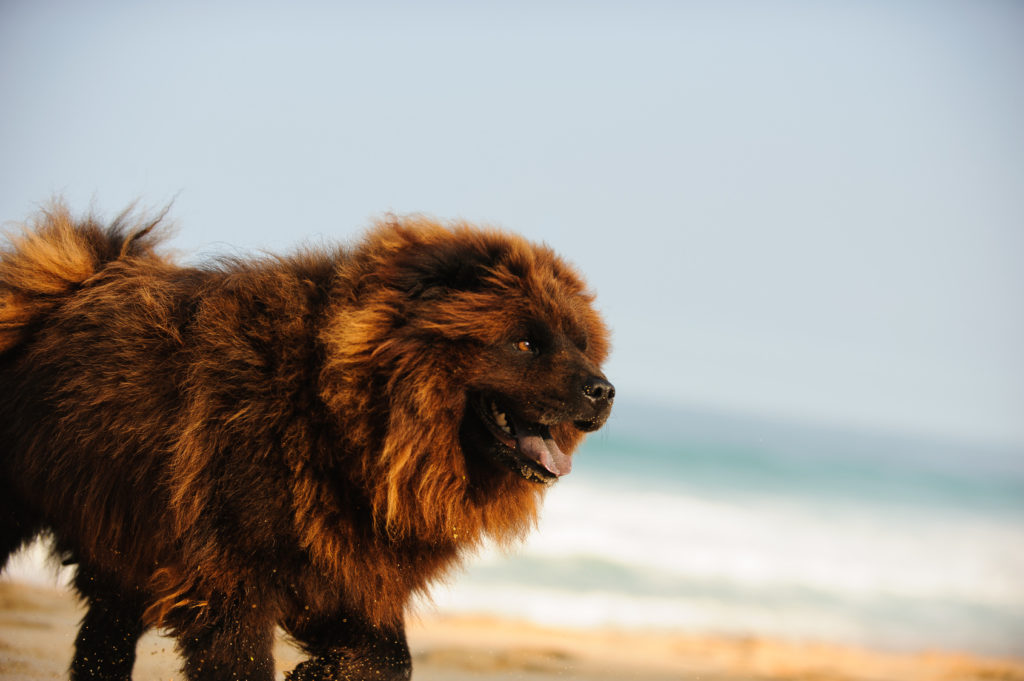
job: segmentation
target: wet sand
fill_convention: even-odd
[[[1024,681],[1024,660],[999,660],[949,652],[899,653],[864,650],[849,647],[743,637],[705,636],[686,633],[645,633],[608,630],[558,630],[488,617],[444,617],[425,614],[410,621],[409,640],[414,655],[414,681],[467,681],[471,679],[542,681],[661,681],[676,680],[727,681]],[[76,627],[83,610],[67,590],[0,580],[0,679],[7,681],[34,681],[66,679]],[[135,681],[182,681],[173,641],[149,632],[140,643],[134,677]],[[275,651],[280,678],[301,659],[300,653],[281,637]]]

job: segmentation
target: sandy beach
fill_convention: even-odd
[[[832,645],[790,642],[757,638],[585,630],[554,630],[512,621],[480,617],[443,617],[430,615],[414,618],[409,629],[416,681],[465,681],[471,679],[546,681],[602,681],[610,679],[648,681],[689,679],[705,681],[774,680],[819,681],[1024,681],[1024,660],[997,660],[947,652],[897,653],[863,650]],[[71,594],[65,590],[5,581],[0,583],[0,679],[7,681],[37,681],[65,678],[78,618],[83,612]],[[177,681],[182,678],[172,640],[150,633],[140,643],[134,677],[138,681]],[[282,638],[276,649],[279,677],[299,661],[300,654]]]

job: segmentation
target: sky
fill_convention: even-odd
[[[521,3],[175,2],[0,0],[0,220],[16,225],[53,196],[63,196],[75,210],[112,215],[133,201],[154,209],[173,201],[177,248],[189,259],[220,252],[284,251],[300,243],[352,239],[385,212],[420,213],[497,225],[550,244],[583,270],[614,333],[614,355],[606,367],[622,401],[647,402],[1024,446],[1024,2],[984,0]]]

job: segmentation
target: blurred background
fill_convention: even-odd
[[[513,556],[486,551],[423,609],[493,613],[545,623],[810,638],[904,649],[947,648],[1024,656],[1024,4],[1010,0],[867,2],[376,2],[92,2],[5,0],[0,5],[0,215],[12,227],[57,195],[74,209],[112,216],[133,201],[154,209],[171,203],[183,259],[354,238],[384,212],[418,212],[503,226],[554,246],[585,273],[614,332],[615,352],[606,370],[619,391],[614,417],[578,454],[573,474],[551,490],[539,531]],[[51,579],[31,554],[14,566],[16,578]]]

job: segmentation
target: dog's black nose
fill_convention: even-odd
[[[610,404],[614,398],[615,394],[614,386],[608,381],[602,377],[598,376],[592,376],[584,381],[582,390],[584,395],[590,400],[595,403],[605,402]]]

